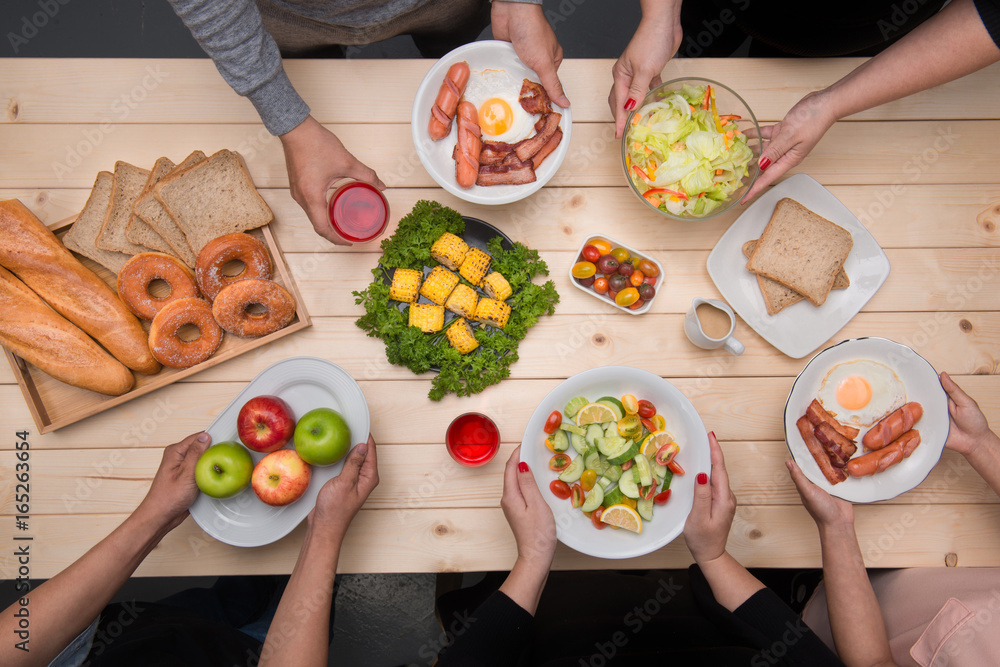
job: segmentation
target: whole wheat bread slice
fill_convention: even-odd
[[[781,284],[756,274],[757,281],[766,305],[768,314],[775,315],[786,307],[806,298],[797,292]],[[850,280],[842,267],[835,279],[832,289],[846,289],[850,284]],[[757,244],[758,240],[750,240],[745,243],[742,248],[744,254],[749,258]]]
[[[125,235],[127,226],[132,216],[132,209],[148,178],[150,171],[118,160],[115,166],[110,205],[97,241],[97,246],[106,250],[111,250],[133,255],[145,252],[153,252],[151,248],[130,242]]]
[[[179,258],[190,267],[194,267],[197,258],[190,247],[184,234],[153,194],[151,188],[140,196],[135,205],[134,210],[137,215],[163,238]],[[189,155],[163,178],[159,182],[168,180],[206,159],[206,155],[201,150],[196,150]]]
[[[135,214],[135,204],[133,204],[133,213],[126,227],[125,236],[129,242],[151,248],[157,251],[177,257],[176,253],[162,236]],[[142,196],[150,191],[152,187],[171,171],[176,165],[169,158],[161,157],[155,163],[148,176],[142,191],[137,199],[136,204]]]
[[[100,264],[116,274],[130,257],[126,254],[97,247],[96,241],[110,204],[113,179],[112,172],[100,171],[85,206],[68,232],[62,237],[62,241],[67,248]]]
[[[805,296],[813,305],[820,306],[825,302],[834,282],[853,246],[853,239],[848,231],[813,212],[792,199],[784,198],[777,203],[773,214],[745,267],[752,272],[775,281]]]
[[[153,193],[184,233],[193,252],[197,255],[209,241],[226,234],[246,231],[263,226],[273,220],[273,213],[259,194],[241,158],[237,153],[224,149],[214,154],[206,160],[179,174],[154,186]]]

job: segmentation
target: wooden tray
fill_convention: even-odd
[[[279,247],[268,225],[250,232],[267,244],[275,268],[273,280],[286,288],[296,301],[296,316],[288,326],[272,334],[256,339],[246,339],[224,333],[222,342],[214,355],[207,360],[190,368],[178,370],[164,367],[158,374],[150,376],[134,373],[136,384],[132,390],[120,396],[108,396],[66,384],[53,378],[9,351],[4,350],[39,432],[48,433],[127,402],[267,344],[311,325],[311,321],[297,288],[291,278]],[[73,253],[77,257],[115,290],[115,274],[88,258]],[[60,238],[75,220],[76,215],[49,226]],[[143,321],[144,327],[148,330],[148,322]]]

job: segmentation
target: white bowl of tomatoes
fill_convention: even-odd
[[[639,315],[648,312],[665,279],[662,265],[650,256],[639,252],[628,246],[603,235],[594,235],[585,239],[569,272],[571,281],[577,288],[631,315]]]

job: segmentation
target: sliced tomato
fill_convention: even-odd
[[[599,507],[593,511],[590,516],[592,522],[595,528],[602,530],[608,526],[601,520],[601,516],[603,512],[603,507]]]
[[[567,483],[560,480],[553,480],[549,486],[551,492],[558,498],[564,500],[570,498],[572,492],[570,487]]]
[[[646,431],[653,432],[657,430],[654,423],[649,419],[645,418],[641,418],[641,422]]]
[[[625,471],[630,469],[633,464],[633,459],[631,459],[621,464],[622,471]]]
[[[551,470],[558,472],[565,470],[572,462],[571,457],[561,452],[551,457],[548,465]]]
[[[666,425],[665,418],[661,415],[658,414],[653,416],[651,420],[654,424],[656,426],[656,430],[666,430]]]
[[[657,412],[655,406],[649,401],[644,399],[638,400],[638,413],[641,418],[649,419],[656,415]],[[655,430],[654,428],[649,430]]]
[[[671,460],[667,465],[668,469],[675,474],[680,475],[684,475],[685,473],[684,469],[675,461],[677,460]]]
[[[597,477],[596,473],[597,472],[591,469],[586,469],[583,473],[580,480],[580,483],[584,491],[590,491],[595,486]]]
[[[559,427],[562,421],[562,413],[557,410],[551,413],[547,419],[543,428],[544,432],[548,434],[554,433]]]
[[[640,494],[643,499],[648,500],[653,499],[656,494],[656,485],[651,485],[647,487],[642,487],[640,490]]]
[[[571,503],[574,508],[578,508],[582,506],[585,497],[585,493],[580,484],[574,484],[571,489]]]
[[[672,490],[668,489],[662,492],[655,495],[653,499],[654,503],[660,505],[665,504],[669,499],[671,495],[671,491]]]
[[[679,444],[672,442],[661,446],[655,455],[655,462],[662,466],[667,466],[674,458],[679,451]]]

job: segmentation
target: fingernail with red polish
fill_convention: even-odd
[[[759,163],[759,167],[761,171],[765,170],[771,165],[771,160],[766,157],[762,157]]]
[[[527,463],[522,461],[518,463],[518,468],[519,472],[525,473],[529,471],[529,467]]]
[[[710,435],[711,437],[716,438],[716,435],[713,430],[712,432],[711,430]]]
[[[630,111],[635,108],[636,104],[637,104],[635,99],[629,98],[625,104],[623,109]]]
[[[704,485],[708,483],[708,477],[706,473],[698,473],[696,480],[699,485]]]

